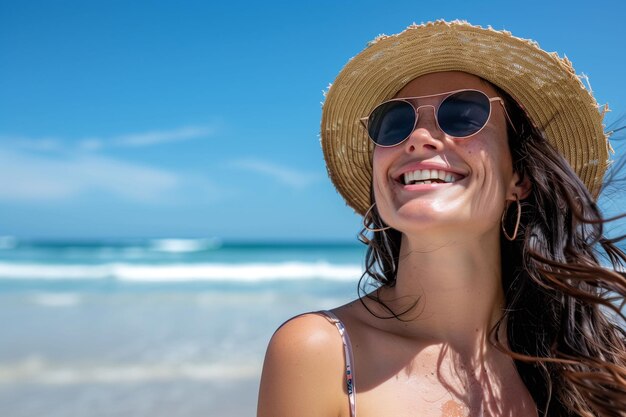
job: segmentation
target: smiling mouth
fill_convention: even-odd
[[[398,178],[398,181],[404,185],[424,184],[453,183],[465,177],[459,174],[448,171],[433,169],[417,169],[419,170],[410,171],[405,173]]]

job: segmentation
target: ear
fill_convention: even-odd
[[[530,193],[532,189],[532,185],[527,176],[521,177],[516,171],[512,177],[508,192],[507,193],[507,200],[516,201],[516,195],[518,199],[521,200],[525,199]]]

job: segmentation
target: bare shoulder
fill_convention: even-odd
[[[345,399],[343,389],[343,373],[344,359],[341,339],[334,325],[320,314],[312,313],[295,317],[280,326],[273,336],[268,347],[263,368],[258,407],[258,417],[306,416],[341,416],[342,404]]]

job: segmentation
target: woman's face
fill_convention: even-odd
[[[440,130],[436,122],[433,108],[427,105],[436,106],[446,96],[437,96],[419,100],[421,107],[416,127],[407,140],[399,145],[388,148],[376,147],[373,156],[373,181],[374,195],[378,210],[385,223],[406,234],[434,231],[439,235],[449,232],[457,236],[495,232],[499,233],[500,221],[507,199],[514,200],[514,192],[522,198],[524,193],[512,168],[512,162],[507,140],[507,124],[504,110],[498,101],[492,101],[491,115],[486,125],[480,132],[466,139],[452,138]],[[397,94],[396,98],[425,96],[462,89],[473,89],[482,91],[489,97],[498,97],[497,93],[491,85],[476,76],[461,72],[441,72],[422,76],[410,82]],[[455,182],[406,184],[407,174],[409,180],[416,174],[423,174],[426,169],[443,171],[454,178]]]

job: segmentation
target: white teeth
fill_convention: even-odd
[[[417,170],[408,172],[404,174],[404,184],[410,184],[419,183],[430,184],[436,182],[432,180],[438,180],[442,181],[446,183],[453,183],[456,181],[456,177],[451,173],[446,171],[433,169],[434,170],[423,169],[425,170]]]

